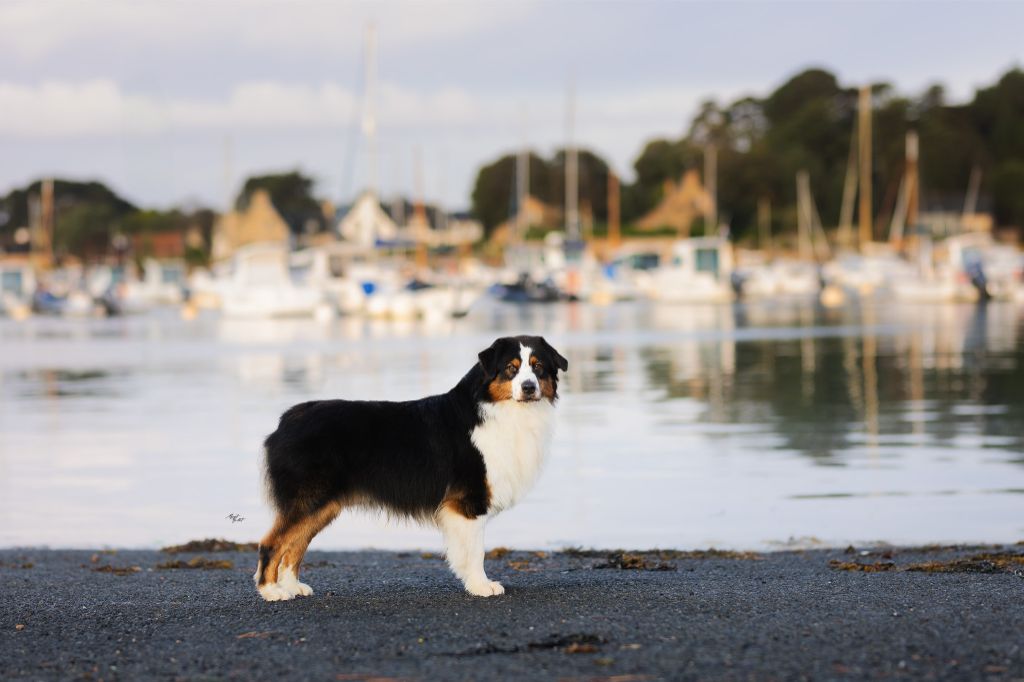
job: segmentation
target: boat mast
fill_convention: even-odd
[[[229,134],[224,136],[223,143],[223,172],[224,210],[225,216],[234,209],[234,204],[232,196],[232,177],[233,173],[232,168],[233,156],[232,139]]]
[[[758,202],[757,211],[759,230],[759,235],[758,244],[761,250],[767,253],[769,258],[773,258],[774,254],[771,239],[771,202],[769,197],[763,195]]]
[[[909,228],[914,229],[918,223],[919,201],[919,174],[918,170],[919,140],[917,131],[911,130],[906,133],[906,150],[907,206],[906,223]]]
[[[375,108],[377,67],[376,60],[376,30],[375,25],[371,23],[367,28],[366,35],[366,101],[363,120],[363,129],[367,142],[369,154],[369,167],[368,190],[372,197],[376,199],[378,186],[377,167],[378,156],[377,141],[377,125]]]
[[[798,243],[800,260],[809,261],[812,257],[811,232],[813,219],[810,207],[810,198],[809,175],[806,170],[802,170],[797,173],[796,180],[797,185],[798,231]]]
[[[615,172],[609,168],[608,173],[607,203],[608,221],[608,240],[611,247],[615,248],[619,246],[621,242],[620,196],[620,184],[619,179]]]
[[[709,141],[705,146],[704,161],[704,184],[710,200],[710,204],[705,226],[705,235],[717,235],[718,231],[717,202],[717,149],[714,143]]]
[[[523,139],[516,161],[516,188],[517,192],[516,207],[517,207],[515,224],[516,228],[516,233],[512,242],[517,244],[522,242],[529,227],[529,220],[526,209],[526,205],[529,194],[529,152],[527,142],[527,114],[524,106],[522,117]]]
[[[567,115],[567,144],[565,164],[566,180],[566,195],[565,199],[566,209],[566,233],[569,240],[575,242],[579,240],[580,234],[578,207],[578,158],[574,140],[575,96],[575,87],[574,80],[570,78],[568,90]]]
[[[872,165],[871,120],[871,86],[865,85],[860,88],[859,95],[859,120],[858,129],[860,176],[859,187],[860,192],[859,211],[859,246],[862,251],[873,238],[872,213],[872,187],[871,183]]]
[[[40,182],[40,194],[33,202],[33,196],[29,194],[30,234],[30,253],[35,262],[38,269],[45,270],[52,268],[55,262],[55,249],[54,178],[43,178]]]
[[[430,229],[425,207],[425,195],[421,147],[415,146],[414,151],[415,192],[414,213],[412,222],[414,226],[412,236],[416,244],[416,265],[422,268],[426,267],[428,261],[427,244]]]
[[[842,249],[850,249],[853,244],[852,225],[854,206],[854,200],[857,188],[857,163],[858,127],[855,123],[852,127],[847,167],[844,179],[842,199],[839,221],[838,232],[839,244]]]

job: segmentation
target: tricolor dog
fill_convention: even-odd
[[[504,593],[502,584],[489,580],[484,570],[484,529],[488,518],[514,505],[532,485],[546,457],[551,439],[559,373],[568,369],[567,360],[540,336],[501,337],[478,355],[478,361],[453,389],[443,394],[405,402],[330,400],[301,403],[284,412],[277,429],[265,440],[266,472],[270,496],[278,516],[260,545],[255,581],[260,595],[269,602],[313,594],[310,587],[298,581],[299,568],[310,541],[346,508],[365,507],[436,524],[444,536],[448,563],[470,594],[487,597]]]

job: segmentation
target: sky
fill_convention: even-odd
[[[1024,60],[1024,3],[852,2],[550,2],[481,0],[477,2],[338,2],[234,0],[0,0],[0,194],[44,175],[101,180],[138,205],[165,208],[178,204],[224,207],[248,175],[299,169],[315,178],[318,195],[343,204],[370,182],[371,155],[361,132],[366,27],[374,24],[377,35],[378,186],[383,196],[419,194],[452,210],[468,208],[475,175],[482,165],[525,145],[546,156],[569,138],[569,91],[574,92],[573,139],[606,158],[627,181],[646,140],[682,136],[699,104],[708,98],[726,103],[746,94],[765,96],[792,75],[808,67],[828,68],[846,85],[885,80],[905,94],[917,94],[933,83],[943,83],[951,100],[963,101]]]

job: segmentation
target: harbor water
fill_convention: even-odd
[[[658,305],[650,304],[516,306],[487,301],[464,318],[435,324],[376,322],[363,319],[242,321],[207,315],[184,321],[175,308],[112,319],[0,320],[0,546],[153,547],[209,536],[256,541],[270,524],[260,473],[261,444],[283,410],[297,402],[319,398],[408,399],[449,390],[497,335],[540,332],[567,357],[552,456],[536,487],[519,506],[498,516],[489,527],[487,545],[545,549],[567,547],[715,547],[753,549],[873,543],[1011,542],[1024,537],[1024,307],[1007,303],[911,306],[885,303],[829,309],[813,304]],[[313,548],[441,548],[437,531],[356,512],[343,515],[314,541]]]

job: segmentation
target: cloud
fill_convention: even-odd
[[[6,104],[0,115],[0,136],[42,138],[115,135],[128,137],[173,131],[246,131],[275,130],[280,132],[343,128],[360,121],[362,102],[352,90],[332,81],[311,85],[264,81],[249,81],[236,84],[220,97],[164,96],[127,91],[110,79],[92,79],[79,82],[49,81],[30,86],[0,81],[0,100]],[[565,132],[565,95],[554,94],[530,97],[528,108],[519,96],[500,94],[475,94],[452,85],[432,90],[419,90],[384,82],[379,89],[377,108],[382,135],[415,131],[513,135],[529,138],[533,131],[546,131],[544,137]],[[588,130],[612,131],[618,125],[634,130],[681,132],[704,94],[696,89],[661,88],[630,91],[610,91],[580,94],[577,103],[577,130],[584,136]]]
[[[336,83],[324,83],[318,86],[262,81],[239,83],[221,98],[169,97],[128,93],[110,79],[93,79],[76,83],[49,80],[34,86],[0,82],[0,98],[5,104],[0,120],[0,135],[43,137],[117,134],[122,135],[148,134],[170,130],[193,130],[227,128],[243,130],[347,126],[360,116],[360,102],[354,93]],[[378,104],[381,126],[397,128],[468,125],[483,119],[481,104],[465,91],[451,87],[432,92],[421,92],[391,84],[381,84]]]
[[[46,137],[76,135],[155,132],[161,128],[164,117],[159,106],[151,98],[125,95],[114,81],[98,79],[80,83],[46,82],[33,86],[0,82],[0,101],[5,102],[0,117],[0,134],[18,136],[39,136]]]
[[[105,0],[101,2],[83,2],[79,0],[11,0],[0,4],[0,26],[4,27],[4,48],[24,60],[35,61],[70,45],[121,45],[155,45],[179,51],[197,44],[214,44],[225,41],[261,50],[300,50],[326,54],[352,50],[346,39],[370,22],[386,23],[388,44],[413,47],[440,40],[452,39],[525,16],[534,10],[536,2],[524,1],[510,3],[470,2],[322,2],[267,0],[224,2],[160,2],[152,0]]]

